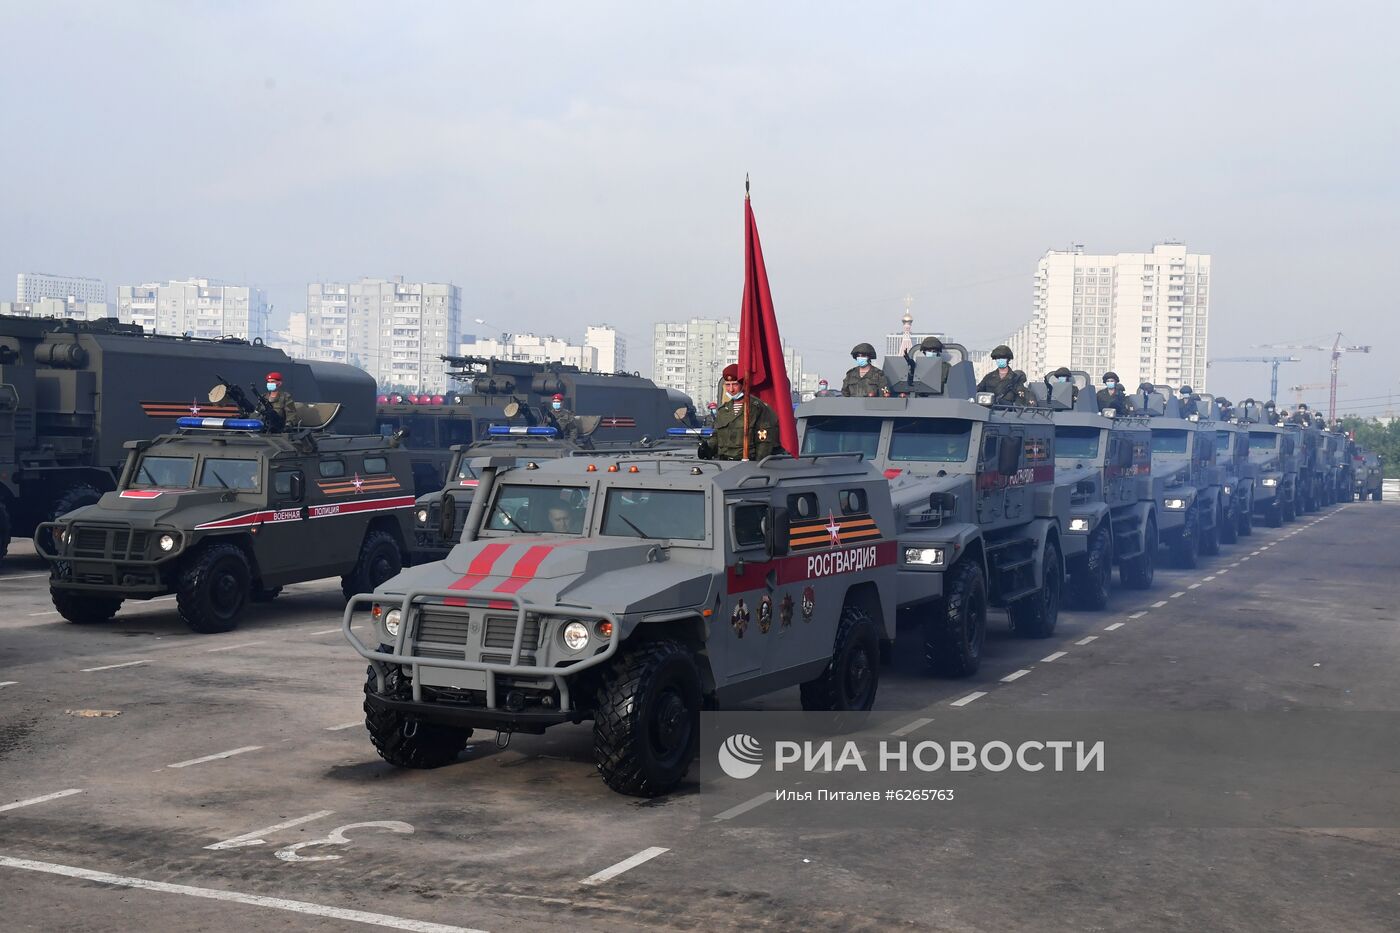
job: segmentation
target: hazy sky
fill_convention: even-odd
[[[742,182],[748,171],[783,335],[833,380],[849,363],[849,345],[893,330],[911,293],[917,326],[931,326],[985,348],[1028,318],[1034,265],[1044,250],[1082,242],[1091,253],[1143,250],[1168,237],[1213,255],[1211,356],[1254,355],[1253,343],[1329,341],[1337,329],[1376,352],[1343,358],[1340,397],[1377,414],[1400,376],[1393,273],[1400,255],[1398,4],[1390,3],[553,3],[69,3],[10,0],[0,5],[3,220],[0,232],[0,296],[8,300],[17,270],[97,275],[112,285],[198,275],[267,289],[277,322],[304,306],[306,282],[394,274],[461,285],[465,325],[580,336],[585,322],[610,321],[628,336],[629,366],[650,371],[651,324],[658,319],[737,315],[742,285]],[[1267,391],[1267,366],[1233,364],[1213,368],[1211,388],[1235,398]],[[1283,368],[1282,384],[1326,381],[1326,354],[1304,352],[1305,362]]]

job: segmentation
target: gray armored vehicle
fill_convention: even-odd
[[[1327,488],[1328,468],[1322,429],[1310,422],[1304,423],[1290,422],[1287,426],[1293,433],[1297,441],[1298,458],[1297,465],[1298,514],[1315,512],[1323,506]]]
[[[1353,500],[1354,474],[1352,462],[1353,441],[1343,431],[1333,429],[1324,432],[1329,469],[1329,486],[1327,498],[1328,503],[1349,502]]]
[[[1235,417],[1219,420],[1216,437],[1217,461],[1223,471],[1221,495],[1223,514],[1220,532],[1221,543],[1232,544],[1241,536],[1252,536],[1256,477],[1256,468],[1250,457],[1250,431],[1262,415],[1262,409],[1255,403],[1244,403],[1234,413]]]
[[[378,585],[401,570],[412,533],[411,475],[405,453],[377,435],[341,436],[315,430],[335,417],[334,405],[302,405],[303,429],[271,434],[258,418],[183,418],[174,433],[127,444],[128,457],[116,491],[37,529],[35,547],[51,564],[50,591],[55,608],[71,623],[92,623],[110,620],[126,599],[148,599],[174,592],[181,617],[197,633],[223,632],[235,627],[251,602],[271,601],[284,585],[339,575],[346,597]]]
[[[1179,566],[1191,568],[1197,565],[1200,554],[1214,555],[1219,552],[1221,527],[1224,520],[1222,497],[1222,471],[1217,463],[1216,411],[1213,397],[1205,396],[1196,400],[1197,413],[1183,418],[1180,399],[1167,387],[1158,387],[1152,394],[1138,393],[1134,403],[1137,411],[1149,415],[1152,435],[1152,476],[1162,484],[1154,489],[1160,497],[1158,502],[1159,534]]]
[[[1062,533],[1070,518],[1070,487],[1055,484],[1054,421],[1046,408],[992,407],[990,393],[977,394],[975,375],[962,347],[945,343],[945,352],[960,355],[952,364],[937,358],[919,358],[913,365],[898,356],[884,361],[892,398],[817,397],[803,404],[798,411],[802,454],[857,453],[880,467],[890,481],[900,552],[896,593],[902,621],[920,625],[925,662],[936,672],[954,676],[971,674],[980,667],[988,606],[1006,607],[1014,633],[1027,637],[1049,637],[1057,623],[1064,578]]]
[[[1151,428],[1148,418],[1134,415],[1115,417],[1099,413],[1096,390],[1087,373],[1075,372],[1071,383],[1034,383],[1029,388],[1038,405],[1051,409],[1055,425],[1055,483],[1070,487],[1071,514],[1062,541],[1069,580],[1068,596],[1083,609],[1103,609],[1107,602],[1113,567],[1117,563],[1122,585],[1141,590],[1152,586],[1159,543],[1155,495],[1151,470]]]
[[[1254,513],[1270,527],[1279,528],[1284,522],[1293,521],[1297,514],[1297,477],[1297,432],[1285,424],[1270,424],[1261,421],[1248,424],[1249,446],[1249,457],[1255,472]]]
[[[1354,488],[1357,498],[1364,500],[1368,497],[1374,501],[1380,501],[1382,497],[1383,479],[1383,468],[1381,458],[1376,453],[1358,446],[1353,455]]]
[[[517,468],[514,456],[474,462],[479,480],[462,539],[445,561],[412,568],[347,605],[344,627],[351,646],[371,663],[365,690],[366,725],[381,756],[398,767],[434,767],[454,760],[475,727],[536,734],[553,725],[592,719],[596,764],[606,784],[621,793],[653,797],[678,785],[695,754],[699,711],[800,683],[804,709],[867,710],[878,686],[880,645],[893,636],[895,552],[888,484],[858,457],[770,457],[758,462],[700,461],[692,455],[659,454],[634,457],[568,457]]]
[[[235,416],[236,408],[204,402],[213,373],[239,383],[263,383],[268,372],[281,372],[287,388],[298,398],[340,403],[339,428],[351,433],[370,433],[374,425],[374,380],[365,372],[342,364],[297,362],[278,349],[237,339],[205,340],[143,333],[142,327],[110,320],[85,322],[0,316],[0,555],[4,554],[11,535],[30,536],[36,527],[113,490],[126,456],[125,441],[171,430],[180,416]]]

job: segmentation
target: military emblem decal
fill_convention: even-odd
[[[768,432],[766,428],[761,428],[757,430],[757,439],[760,441],[766,441],[768,438]]]
[[[362,477],[357,471],[352,478],[317,482],[323,493],[329,496],[348,495],[398,490],[402,487],[393,475],[389,474]]]
[[[845,546],[879,539],[881,534],[873,518],[867,513],[843,514],[839,518],[830,512],[828,517],[794,521],[790,524],[789,545],[793,551],[804,551]]]
[[[744,600],[740,599],[737,603],[731,615],[731,626],[739,638],[743,637],[744,633],[747,628],[750,617],[750,612]]]
[[[815,608],[815,592],[813,586],[808,586],[804,588],[802,595],[802,614],[804,622],[811,622]]]
[[[758,623],[760,632],[764,634],[768,633],[772,625],[773,603],[770,595],[765,594],[760,601],[758,615]]]
[[[145,414],[153,418],[175,418],[193,416],[220,417],[238,417],[240,412],[237,406],[207,404],[201,405],[196,399],[188,402],[178,401],[167,402],[163,401],[142,401],[140,405]]]
[[[794,605],[794,601],[790,593],[786,593],[782,598],[779,611],[781,626],[785,628],[791,626],[793,619]]]

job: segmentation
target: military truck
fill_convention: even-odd
[[[1357,498],[1364,500],[1369,497],[1374,501],[1380,501],[1382,497],[1383,481],[1383,467],[1381,459],[1375,452],[1358,446],[1353,455],[1354,487]]]
[[[491,424],[508,424],[526,427],[558,426],[550,408],[553,394],[564,395],[563,408],[579,419],[593,417],[590,433],[593,444],[623,444],[661,436],[677,423],[692,428],[700,425],[690,398],[673,389],[664,388],[636,374],[591,372],[560,363],[537,363],[470,356],[442,356],[456,388],[443,394],[392,394],[378,397],[378,429],[385,437],[407,427],[406,443],[413,463],[416,494],[423,495],[441,489],[445,485],[452,447],[484,440]]]
[[[1197,566],[1200,554],[1214,555],[1219,552],[1224,513],[1222,500],[1223,472],[1217,464],[1216,407],[1213,397],[1203,396],[1195,400],[1197,412],[1183,418],[1180,399],[1167,386],[1157,386],[1152,393],[1138,392],[1133,403],[1136,410],[1150,417],[1152,441],[1151,471],[1155,479],[1159,480],[1157,509],[1160,536],[1178,566],[1189,568]]]
[[[1326,491],[1328,470],[1322,429],[1309,422],[1290,422],[1288,426],[1297,439],[1298,460],[1297,465],[1298,472],[1297,487],[1298,514],[1315,512],[1323,506]]]
[[[1096,610],[1106,607],[1114,564],[1118,565],[1121,584],[1134,589],[1148,589],[1153,582],[1158,539],[1155,496],[1151,468],[1151,429],[1149,419],[1135,415],[1116,417],[1099,412],[1095,387],[1088,373],[1074,370],[1071,383],[1034,382],[1029,388],[1038,405],[1052,410],[1055,427],[1055,483],[1070,487],[1070,517],[1062,540],[1068,580],[1067,597],[1081,608]]]
[[[94,503],[38,526],[35,547],[51,565],[50,591],[54,607],[69,621],[82,624],[109,621],[127,599],[150,599],[174,592],[181,617],[194,632],[213,633],[234,629],[252,602],[271,601],[284,585],[339,575],[346,597],[371,589],[400,571],[412,537],[411,473],[405,453],[377,435],[344,436],[321,431],[335,417],[335,405],[304,405],[301,429],[271,434],[258,418],[182,417],[173,433],[126,443],[128,456],[117,487]]]
[[[888,485],[860,456],[770,457],[758,462],[700,461],[692,454],[666,453],[614,458],[572,457],[516,466],[516,457],[484,458],[471,464],[479,482],[462,538],[445,561],[406,570],[371,593],[354,596],[345,610],[344,631],[353,648],[370,662],[365,689],[366,726],[381,757],[398,767],[429,768],[453,761],[476,727],[537,734],[556,724],[592,720],[596,766],[607,785],[622,793],[648,797],[667,793],[682,780],[696,752],[699,711],[799,684],[802,706],[811,710],[869,710],[877,693],[880,645],[894,635],[893,575],[897,555]]]
[[[1255,471],[1254,513],[1270,527],[1276,528],[1296,518],[1298,505],[1297,432],[1284,423],[1270,424],[1262,420],[1248,423],[1250,461]]]
[[[1223,471],[1221,493],[1223,520],[1219,529],[1222,543],[1235,544],[1240,536],[1252,536],[1256,479],[1256,468],[1250,457],[1250,430],[1262,416],[1262,409],[1255,403],[1243,403],[1234,412],[1235,418],[1225,418],[1218,422],[1216,437],[1217,461]]]
[[[1329,469],[1329,487],[1327,499],[1331,503],[1348,502],[1353,501],[1354,473],[1352,462],[1352,452],[1354,444],[1349,436],[1340,430],[1331,429],[1324,432]]]
[[[945,342],[945,352],[959,359],[920,358],[911,362],[897,356],[883,363],[893,394],[888,398],[815,397],[797,411],[802,455],[857,453],[881,468],[890,481],[900,553],[896,590],[901,622],[920,627],[924,661],[933,671],[952,676],[970,675],[980,667],[988,607],[1006,607],[1013,632],[1023,637],[1048,638],[1057,624],[1064,579],[1062,534],[1070,519],[1070,487],[1055,484],[1054,421],[1047,409],[992,406],[990,394],[977,394],[973,369],[962,346]]]
[[[370,433],[374,426],[374,381],[367,373],[348,365],[294,361],[280,350],[234,338],[211,340],[148,334],[139,326],[106,320],[88,322],[3,316],[0,320],[0,555],[4,554],[12,535],[31,536],[37,526],[113,491],[126,456],[125,441],[171,430],[179,416],[236,416],[236,409],[203,401],[214,373],[238,383],[262,384],[268,371],[281,372],[288,390],[301,399],[340,403],[339,426],[350,433]]]

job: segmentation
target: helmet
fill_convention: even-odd
[[[1193,395],[1193,389],[1188,385],[1182,385],[1179,390],[1181,395]]]
[[[1060,377],[1070,377],[1072,374],[1071,370],[1067,367],[1061,366],[1052,373],[1053,376]]]
[[[564,395],[557,393],[552,396],[552,401],[564,401]]]
[[[737,364],[730,364],[723,369],[722,376],[724,380],[735,380],[742,381]]]
[[[281,372],[270,372],[265,376],[265,381],[274,382],[282,382],[283,378]]]
[[[920,347],[921,351],[933,352],[937,353],[942,352],[944,348],[941,340],[935,336],[928,336],[921,342]]]
[[[1110,371],[1104,373],[1102,377],[1103,381],[1113,380],[1117,382],[1121,381],[1115,372]]]
[[[851,355],[853,358],[857,356],[864,356],[868,359],[873,359],[875,355],[875,349],[870,343],[861,343],[852,348]]]
[[[1010,348],[1005,345],[999,345],[991,351],[990,357],[994,359],[1005,359],[1010,360],[1015,358]]]

